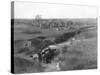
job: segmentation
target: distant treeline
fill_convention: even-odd
[[[65,28],[74,30],[75,29],[80,27],[84,25],[97,25],[97,19],[91,19],[93,18],[89,19],[14,19],[14,23],[20,24],[24,24],[31,25],[37,27],[39,27],[43,29],[56,28],[58,28],[60,30],[66,29]],[[12,20],[13,22],[13,19]]]
[[[61,21],[65,22],[69,21],[76,22],[84,24],[96,24],[97,22],[97,18],[85,18],[87,19],[82,18],[80,19],[40,19],[40,21],[44,22],[42,21],[46,21],[49,22],[54,20],[55,21]],[[36,20],[34,19],[14,19],[14,22],[17,23],[29,23],[33,24]],[[13,19],[12,18],[12,20],[13,20]]]

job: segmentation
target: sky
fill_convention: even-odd
[[[54,4],[50,3],[35,3],[31,2],[33,3],[29,2],[15,2],[14,5],[14,18],[19,18],[28,19],[32,19],[36,17],[36,15],[41,15],[43,19],[44,18],[96,18],[97,16],[97,8],[93,6],[74,5],[60,4],[56,4],[52,3]]]

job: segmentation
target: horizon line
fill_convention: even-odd
[[[40,18],[43,19],[97,19],[97,17],[92,17],[94,18]],[[10,18],[13,19],[36,19],[34,18]]]

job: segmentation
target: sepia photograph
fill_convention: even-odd
[[[13,1],[11,4],[11,72],[15,74],[33,73],[52,72],[80,70],[86,70],[93,69],[97,69],[98,65],[97,64],[97,41],[98,43],[97,36],[97,18],[98,20],[97,13],[97,7],[93,6],[82,5],[78,5],[64,4],[56,3],[28,2]]]

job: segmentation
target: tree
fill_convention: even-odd
[[[38,20],[42,19],[42,16],[41,15],[37,15],[36,14],[35,19]]]
[[[42,16],[40,15],[36,15],[35,17],[36,25],[39,27],[41,27],[41,22]]]

